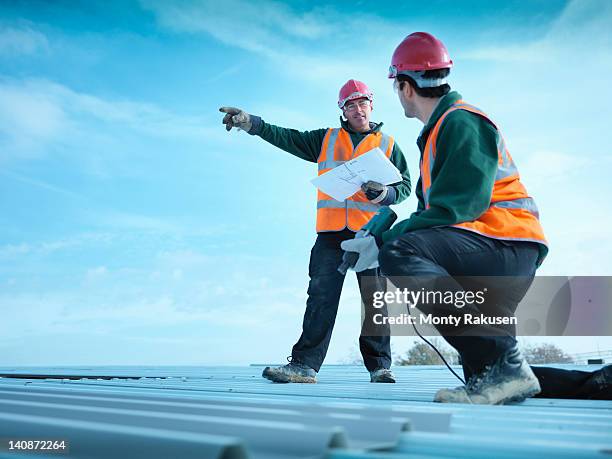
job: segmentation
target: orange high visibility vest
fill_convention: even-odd
[[[504,139],[498,129],[499,136],[498,143],[498,167],[494,184],[489,208],[475,220],[456,224],[452,226],[475,232],[495,239],[537,242],[547,246],[547,242],[540,223],[538,210],[534,200],[528,196],[526,189],[520,181],[519,173],[506,147]],[[481,111],[477,108],[459,100],[448,109],[440,118],[432,129],[427,141],[420,166],[423,196],[425,208],[429,208],[429,193],[431,185],[431,175],[436,154],[436,143],[439,131],[446,117],[455,110],[465,110],[479,115],[490,121],[497,128],[495,124]]]
[[[330,196],[318,190],[317,215],[316,232],[342,231],[345,227],[357,232],[372,218],[381,206],[370,202],[361,189],[349,198],[343,201],[336,201]],[[327,131],[323,141],[318,161],[318,176],[333,168],[357,157],[376,147],[380,148],[389,159],[393,149],[394,141],[392,137],[380,132],[370,133],[354,148],[349,133],[341,128],[334,128]]]

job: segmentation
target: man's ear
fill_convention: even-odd
[[[408,81],[405,81],[401,90],[404,94],[405,98],[409,99],[410,98],[413,96],[414,88],[410,85]]]

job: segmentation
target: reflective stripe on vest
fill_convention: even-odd
[[[479,109],[460,101],[454,104],[441,116],[432,129],[427,140],[420,166],[423,199],[426,209],[430,207],[430,199],[431,179],[436,153],[436,144],[439,130],[447,116],[455,110],[466,110],[481,116],[493,124],[498,131],[498,165],[489,208],[475,220],[451,225],[494,238],[512,240],[530,241],[547,244],[539,219],[539,213],[535,201],[527,195],[526,190],[520,181],[518,170],[511,156],[506,147],[504,139],[496,125]]]
[[[345,163],[346,161],[342,160],[338,161],[332,160],[328,160],[318,164],[318,166],[319,170],[323,170],[332,169],[340,165]]]
[[[356,209],[361,210],[367,212],[376,212],[380,209],[380,205],[374,203],[368,202],[358,202],[349,200],[345,201],[338,201],[331,199],[333,200],[322,200],[318,201],[317,205],[317,209],[332,208],[339,209],[337,208],[344,209],[346,208],[351,209]]]
[[[379,204],[371,203],[360,189],[359,191],[345,201],[338,201],[318,190],[317,217],[317,232],[340,231],[346,228],[357,231],[363,227],[375,214],[380,208]],[[320,175],[377,147],[381,149],[389,159],[393,149],[394,141],[392,137],[380,132],[371,133],[364,137],[356,147],[353,146],[349,133],[342,128],[328,129],[324,138],[318,160],[318,174]]]
[[[518,209],[523,209],[529,212],[539,219],[539,212],[537,206],[535,202],[530,196],[526,198],[520,198],[512,200],[506,201],[501,201],[492,203],[491,206],[503,208]]]

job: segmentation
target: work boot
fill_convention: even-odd
[[[288,364],[277,367],[267,367],[263,370],[262,377],[263,377],[273,382],[280,383],[316,383],[316,371],[308,366],[295,360],[291,360]]]
[[[396,383],[395,377],[391,370],[386,368],[379,368],[370,372],[371,380],[372,383]]]
[[[454,389],[441,389],[434,395],[434,402],[447,403],[488,404],[494,405],[517,401],[522,401],[539,393],[541,389],[538,380],[516,346],[499,358],[493,365],[485,367],[484,371],[471,377],[465,386],[461,386]]]

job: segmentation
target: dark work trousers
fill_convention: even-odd
[[[341,292],[345,277],[338,269],[342,262],[343,252],[340,245],[342,241],[354,238],[355,233],[349,230],[339,232],[319,233],[311,252],[309,267],[310,280],[308,290],[308,297],[303,322],[303,332],[292,350],[292,358],[309,366],[318,372],[326,356],[337,314]],[[391,362],[390,337],[388,332],[378,334],[381,336],[360,336],[359,341],[360,351],[367,369],[371,371],[380,368],[390,368]],[[378,268],[356,274],[362,300],[366,306],[365,311],[372,311],[372,307],[366,307],[372,304],[374,291],[384,289],[387,282],[380,276]],[[380,282],[375,285],[371,282],[372,276],[378,276]],[[386,307],[378,311],[386,314]],[[363,276],[368,276],[366,283]]]
[[[445,306],[436,305],[431,309],[423,312],[440,315],[472,313],[478,315],[486,308],[486,315],[511,317],[531,284],[535,274],[538,248],[536,243],[528,242],[501,241],[456,228],[440,227],[408,232],[384,244],[380,252],[379,259],[382,272],[398,288],[417,289],[434,277],[443,279],[444,290],[475,290],[484,277],[489,277],[485,305],[471,305],[463,307],[460,312],[452,305]],[[492,363],[508,350],[516,345],[515,326],[470,326],[464,329],[437,327],[438,331],[460,353],[466,380]],[[581,392],[591,373],[540,367],[532,367],[542,386],[540,397],[573,397],[584,398]],[[501,282],[493,280],[491,276],[504,276]],[[475,276],[468,279],[462,276]]]

